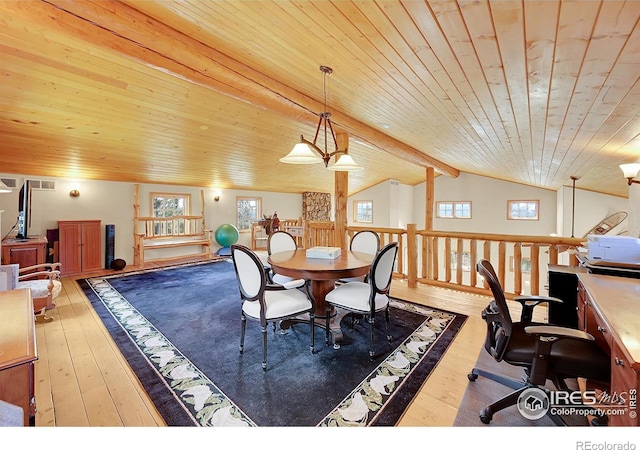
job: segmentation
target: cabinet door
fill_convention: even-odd
[[[73,274],[82,272],[82,257],[81,253],[82,237],[82,231],[80,223],[70,222],[59,222],[59,242],[60,240],[59,256],[62,274]]]
[[[638,426],[638,421],[637,414],[638,410],[637,399],[637,388],[639,384],[639,374],[632,368],[630,363],[618,345],[614,341],[612,349],[612,367],[611,392],[614,393],[625,395],[624,404],[626,407],[625,414],[620,414],[610,417],[610,426]]]
[[[13,247],[7,249],[9,255],[7,264],[19,264],[21,269],[22,268],[36,265],[40,263],[39,258],[39,249],[36,247],[20,246],[22,247]]]
[[[82,271],[93,271],[101,269],[101,252],[102,248],[101,229],[100,221],[90,222],[86,222],[82,224]]]

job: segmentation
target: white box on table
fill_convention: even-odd
[[[341,255],[341,247],[331,247],[315,246],[317,247],[312,247],[306,250],[306,258],[329,259],[335,259]]]

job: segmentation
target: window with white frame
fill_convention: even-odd
[[[522,257],[521,260],[521,272],[524,273],[530,273],[531,271],[531,259],[526,257]],[[514,262],[514,257],[510,255],[510,266],[509,271],[513,272],[515,267]]]
[[[178,216],[185,216],[190,214],[190,194],[164,193],[151,193],[151,216],[161,218],[168,218]],[[189,224],[183,219],[179,219],[168,221],[154,221],[154,231],[155,235],[162,235],[183,234],[189,231],[185,229]]]
[[[261,197],[237,197],[237,227],[239,231],[250,231],[254,222],[258,221],[262,217],[261,206]]]
[[[471,256],[470,252],[462,251],[462,261],[461,265],[462,267],[462,271],[469,272],[471,269]],[[458,251],[451,251],[450,256],[451,254],[451,259],[450,268],[453,270],[457,270],[458,262]]]
[[[471,219],[471,202],[467,201],[441,201],[436,203],[436,213],[438,218],[458,218]]]
[[[508,220],[539,220],[539,200],[508,200]]]
[[[365,223],[372,223],[373,221],[372,215],[373,205],[373,201],[363,200],[356,200],[354,203],[354,222]]]

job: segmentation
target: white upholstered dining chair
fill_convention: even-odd
[[[6,286],[0,287],[0,290],[4,289],[8,290],[30,288],[37,322],[49,322],[54,319],[46,316],[46,311],[55,307],[55,301],[62,289],[62,284],[60,280],[60,263],[45,263],[21,268],[18,264],[10,264],[0,266],[0,271],[6,275]]]
[[[287,232],[283,231],[274,231],[269,237],[267,245],[267,252],[269,256],[276,253],[287,251],[293,251],[297,249],[297,243],[295,238]],[[270,267],[269,269],[269,278],[274,283],[282,285],[291,282],[294,278],[274,273]]]
[[[325,342],[329,344],[329,324],[331,307],[342,308],[353,314],[359,314],[366,317],[370,325],[370,345],[369,354],[370,358],[374,358],[374,326],[376,312],[385,312],[387,341],[391,342],[392,338],[389,332],[389,296],[394,266],[398,250],[398,242],[392,242],[381,249],[373,260],[368,277],[368,282],[354,281],[337,286],[325,296],[326,310],[326,333]]]
[[[255,253],[245,246],[235,244],[230,247],[242,302],[241,311],[241,334],[240,353],[243,354],[247,318],[259,321],[262,334],[263,359],[262,364],[263,371],[267,370],[267,329],[269,321],[275,323],[280,320],[295,317],[305,313],[309,314],[311,342],[311,352],[315,354],[315,340],[314,336],[315,320],[315,305],[313,299],[308,290],[308,283],[304,280],[294,280],[284,285],[271,284],[267,282],[267,276],[261,261]],[[298,288],[303,286],[307,286],[307,295]]]
[[[360,252],[375,255],[380,250],[380,241],[379,236],[376,232],[369,230],[363,230],[356,233],[352,238],[350,242],[350,251]],[[339,284],[356,281],[365,282],[367,281],[367,275],[357,277],[351,277],[338,280]]]

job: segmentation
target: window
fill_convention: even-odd
[[[261,210],[261,198],[257,197],[237,197],[237,228],[241,231],[247,231],[251,230],[252,224],[260,219],[262,215]]]
[[[469,272],[471,269],[471,257],[470,252],[462,252],[462,271]],[[458,259],[458,255],[457,251],[451,251],[451,259],[450,268],[453,270],[457,270]]]
[[[530,258],[522,257],[521,262],[521,272],[524,273],[530,273],[531,271],[531,260]],[[513,272],[514,270],[514,258],[512,255],[510,258],[510,271]]]
[[[471,218],[471,202],[466,201],[458,202],[453,202],[450,201],[446,202],[437,202],[436,204],[437,218]]]
[[[354,222],[373,223],[372,213],[373,205],[372,201],[354,201]]]
[[[513,220],[539,220],[539,200],[529,201],[522,201],[514,200],[512,201],[508,201],[508,219]]]
[[[190,195],[186,194],[156,193],[151,193],[151,214],[153,217],[166,218],[177,216],[184,216],[190,214]],[[189,224],[183,220],[176,220],[174,221],[154,221],[154,235],[164,235],[183,234],[189,232],[185,228]],[[174,227],[180,228],[175,231]]]

